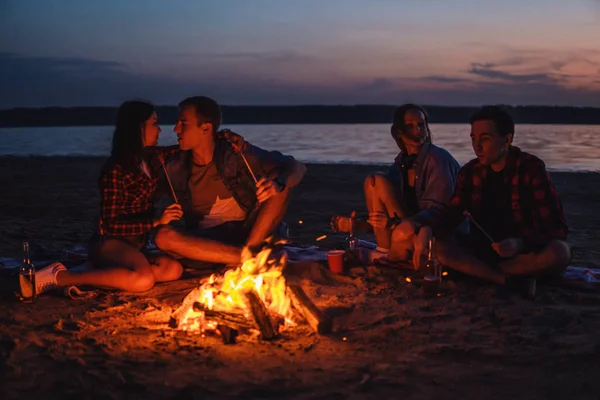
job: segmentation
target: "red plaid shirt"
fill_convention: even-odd
[[[541,248],[554,239],[566,240],[568,230],[561,202],[547,172],[543,161],[529,153],[523,152],[517,147],[511,145],[504,171],[504,181],[510,191],[511,205],[510,215],[512,220],[507,222],[513,237],[522,238],[526,249]],[[477,158],[468,163],[460,170],[454,194],[448,205],[436,219],[446,230],[454,229],[464,218],[463,213],[467,209],[476,221],[481,218],[483,186],[489,167],[481,164]]]
[[[170,146],[168,147],[153,147],[148,149],[150,156],[145,158],[149,176],[140,167],[133,169],[126,169],[109,158],[104,167],[99,182],[101,197],[101,209],[99,225],[100,234],[111,236],[133,236],[147,234],[153,228],[154,208],[154,196],[157,190],[158,180],[162,172],[162,168],[159,161],[160,156],[164,161],[179,151],[179,146]]]

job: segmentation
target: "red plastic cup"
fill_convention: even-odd
[[[327,253],[328,262],[330,271],[334,273],[341,274],[344,272],[344,260],[345,250],[332,250]]]

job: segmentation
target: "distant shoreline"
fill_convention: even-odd
[[[389,123],[396,107],[392,105],[319,106],[222,106],[224,124],[346,124]],[[46,107],[44,108],[17,108],[0,110],[0,127],[103,126],[114,125],[117,107]],[[561,124],[600,125],[600,108],[586,107],[517,106],[506,106],[518,124]],[[431,123],[467,123],[470,117],[477,107],[426,106]],[[157,106],[160,124],[174,124],[177,118],[178,108],[173,106]]]

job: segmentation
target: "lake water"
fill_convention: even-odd
[[[319,125],[233,125],[225,126],[242,135],[249,141],[265,149],[281,151],[305,162],[334,163],[390,164],[399,151],[389,133],[389,124],[323,124]],[[600,171],[600,125],[517,125],[514,144],[542,158],[550,169],[574,171]],[[0,128],[0,155],[15,155],[19,156],[38,155],[51,156],[56,155],[105,156],[109,154],[112,131],[112,126],[80,127],[50,127]],[[431,129],[435,143],[447,149],[462,164],[474,157],[469,138],[470,126],[466,124],[431,124]],[[159,145],[177,144],[172,126],[162,126]]]

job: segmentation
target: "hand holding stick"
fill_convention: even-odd
[[[463,213],[463,215],[479,229],[481,233],[482,233],[489,239],[491,243],[495,243],[495,242],[491,236],[484,230],[482,226],[477,223],[473,218],[469,211],[465,210]]]

